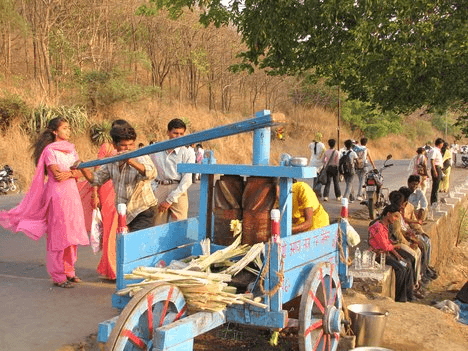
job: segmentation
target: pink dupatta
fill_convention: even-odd
[[[29,190],[19,205],[8,211],[0,211],[0,225],[13,232],[23,232],[32,239],[38,240],[45,234],[47,226],[47,212],[48,208],[47,197],[45,193],[45,154],[48,149],[60,151],[66,153],[72,153],[75,149],[74,145],[65,140],[48,144],[41,155]]]

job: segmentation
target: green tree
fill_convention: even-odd
[[[270,73],[287,74],[313,70],[316,75],[326,77],[331,85],[339,85],[348,93],[350,98],[368,102],[385,110],[393,110],[397,112],[409,112],[424,106],[441,109],[447,109],[457,102],[467,105],[468,87],[466,80],[468,29],[468,7],[465,2],[454,0],[378,0],[362,1],[348,0],[334,1],[312,0],[233,0],[225,7],[220,0],[150,0],[155,6],[168,7],[175,16],[183,6],[199,6],[202,23],[213,22],[218,25],[233,23],[242,35],[247,48],[241,55],[244,59],[243,66],[248,68],[254,65],[271,69]]]

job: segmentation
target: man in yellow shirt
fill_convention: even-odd
[[[292,187],[292,192],[293,196],[292,201],[292,233],[294,234],[319,228],[329,225],[329,216],[323,207],[319,202],[315,193],[307,183],[303,182],[295,182]]]

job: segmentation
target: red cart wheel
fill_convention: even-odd
[[[305,283],[300,305],[299,316],[299,349],[302,351],[334,351],[338,348],[339,335],[341,327],[341,321],[342,295],[340,282],[336,266],[327,262],[316,264],[311,270]]]
[[[110,335],[106,347],[107,350],[118,351],[153,350],[153,333],[154,329],[173,322],[185,316],[186,312],[186,304],[182,293],[177,287],[172,285],[161,283],[144,288],[133,297],[122,311],[115,326]]]

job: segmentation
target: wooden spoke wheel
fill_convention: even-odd
[[[106,347],[107,350],[120,351],[149,350],[153,350],[153,331],[159,327],[174,322],[185,316],[186,312],[186,304],[182,292],[175,286],[163,283],[149,286],[145,288],[134,296],[125,307],[120,315],[116,324],[109,337]]]
[[[304,290],[301,299],[299,314],[299,349],[302,351],[335,351],[338,346],[341,323],[342,293],[336,265],[326,262],[316,264],[309,274],[304,286]]]

